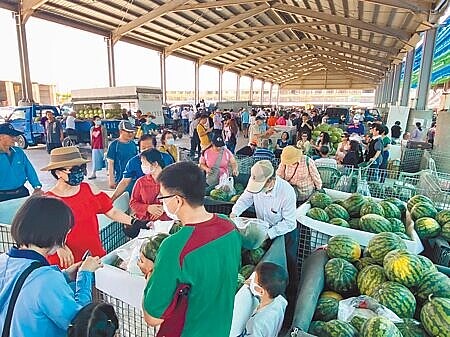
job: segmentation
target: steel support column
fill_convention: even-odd
[[[249,99],[249,101],[253,101],[253,89],[254,79],[252,76],[250,79]]]
[[[272,105],[272,94],[273,86],[273,82],[271,82],[269,90],[270,90],[269,93],[269,104]]]
[[[162,96],[163,104],[166,104],[167,102],[167,88],[166,65],[166,54],[164,51],[160,53],[160,70],[161,84]]]
[[[382,90],[381,88],[380,105],[382,107],[383,107],[386,101],[386,91],[387,83],[386,85],[387,79],[387,72],[382,80],[381,85]]]
[[[391,71],[390,69],[388,79],[387,90],[386,103],[389,104],[391,103],[393,90],[393,83],[394,73],[394,69],[391,68]]]
[[[199,91],[199,69],[200,65],[198,59],[194,64],[195,71],[195,75],[194,94],[194,98],[195,104],[199,103],[200,102]]]
[[[221,101],[223,100],[223,68],[220,68],[219,71],[219,96],[218,100]]]
[[[16,29],[20,63],[21,78],[21,82],[22,96],[21,101],[29,103],[33,102],[32,84],[30,75],[28,54],[27,43],[26,30],[22,15],[19,13],[14,13],[16,24]]]
[[[277,90],[277,95],[276,102],[277,106],[279,106],[280,92],[280,86],[278,83]]]
[[[264,89],[265,81],[263,80],[261,80],[261,85],[260,100],[260,105],[263,105],[264,99]]]
[[[431,76],[433,58],[435,46],[437,32],[437,28],[433,28],[425,32],[422,58],[419,79],[417,95],[417,101],[416,110],[425,110],[427,106],[428,97],[429,93]]]
[[[237,75],[236,84],[236,101],[239,101],[240,99],[240,83],[241,77],[238,73]]]
[[[105,40],[107,44],[108,67],[109,81],[109,86],[112,87],[116,87],[115,63],[114,48],[114,44],[112,39],[110,36],[109,38],[105,38]]]
[[[415,55],[415,49],[410,50],[407,54],[405,65],[404,77],[403,82],[402,93],[400,103],[401,106],[408,106],[409,104],[409,100],[411,83],[412,73]]]
[[[402,68],[402,63],[396,65],[393,78],[393,85],[391,103],[393,105],[397,105],[399,98],[400,80]]]
[[[376,107],[378,103],[377,104],[379,91],[379,87],[378,85],[375,89],[374,100],[374,106]]]

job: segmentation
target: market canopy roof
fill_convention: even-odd
[[[429,0],[336,0],[268,1],[230,0],[207,1],[177,0],[78,0],[74,1],[58,0],[0,0],[0,6],[17,12],[21,2],[24,18],[33,16],[79,28],[109,37],[115,42],[122,40],[164,52],[168,55],[174,54],[241,74],[280,84],[284,88],[326,89],[363,88],[374,88],[392,64],[401,62],[405,52],[414,47],[420,38],[417,33],[431,28],[430,12],[439,1]]]

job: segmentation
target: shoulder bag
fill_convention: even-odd
[[[223,148],[222,148],[218,157],[214,165],[206,176],[206,182],[208,186],[216,186],[219,182],[220,169],[220,165],[222,161],[224,150]]]

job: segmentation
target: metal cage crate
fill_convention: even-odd
[[[449,267],[450,267],[450,244],[444,239],[440,237],[436,237],[438,238],[430,239],[429,241],[431,248],[431,256],[429,256],[434,263],[442,266]]]
[[[8,252],[10,248],[14,245],[14,241],[11,235],[10,229],[10,225],[1,224],[0,227],[0,254],[3,253]]]
[[[112,222],[107,226],[100,230],[100,238],[103,246],[107,253],[111,252],[124,244],[130,240],[123,231],[123,224],[116,222]]]

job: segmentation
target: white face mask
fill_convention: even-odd
[[[175,139],[171,138],[167,140],[167,144],[170,145],[174,145],[174,140]]]
[[[49,250],[47,254],[50,256],[51,255],[55,254],[60,247],[60,246],[57,245],[55,246]]]
[[[101,120],[97,120],[94,122],[96,126],[101,126]]]
[[[163,209],[167,216],[173,220],[177,221],[178,220],[179,220],[178,216],[175,214],[179,211],[179,207],[172,213],[169,211],[167,205],[165,201],[163,201]]]
[[[153,171],[152,167],[150,166],[145,165],[141,165],[142,173],[143,171],[144,175],[147,175],[152,173]]]
[[[262,295],[260,294],[262,293],[258,292],[257,287],[261,288],[260,287],[260,286],[256,284],[254,278],[255,278],[255,274],[253,273],[250,278],[250,282],[249,287],[250,291],[252,294],[254,296],[259,299],[260,299]]]

